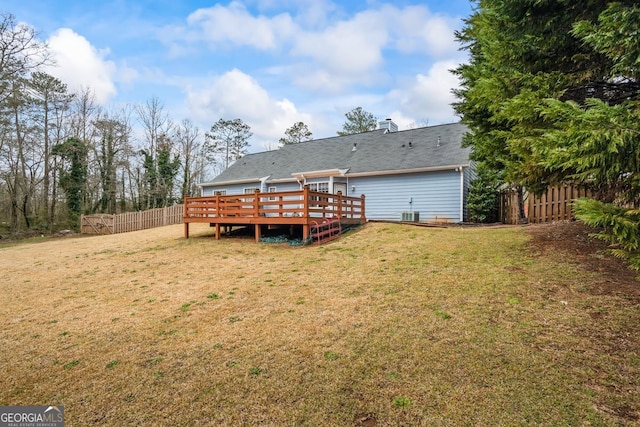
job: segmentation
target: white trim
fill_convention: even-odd
[[[244,189],[243,187],[243,192],[242,194],[246,195],[253,194],[257,191],[256,190],[260,191],[261,190],[257,187],[245,187]],[[247,190],[252,190],[248,192],[247,191]]]
[[[275,186],[268,186],[267,189],[267,193],[277,192],[277,187]],[[269,198],[268,196],[268,201],[274,201],[278,199],[275,197],[270,196]]]
[[[307,178],[330,177],[341,176],[348,177],[364,177],[388,175],[408,174],[426,172],[453,170],[459,170],[470,167],[470,164],[453,165],[432,167],[408,169],[392,170],[348,173],[348,169],[332,169],[319,171],[301,172],[293,173],[291,178],[282,178],[270,180],[266,177],[260,178],[251,178],[227,181],[202,183],[196,184],[201,187],[211,187],[222,186],[251,183],[261,183],[268,184],[275,183],[306,182]]]
[[[277,179],[269,180],[265,183],[269,184],[276,183],[283,183],[296,182],[300,182],[300,179],[296,178],[281,178]]]
[[[243,179],[227,181],[214,182],[202,183],[197,184],[198,186],[203,187],[208,187],[226,185],[244,184],[249,183],[259,183],[261,182],[261,178],[246,178],[248,179]]]
[[[363,177],[385,175],[389,175],[406,174],[426,172],[442,171],[451,170],[456,171],[459,169],[468,168],[470,164],[461,164],[459,165],[453,165],[423,168],[407,169],[396,170],[374,171],[369,172],[349,173],[346,175],[349,177]]]
[[[329,170],[324,170],[301,172],[297,172],[290,174],[294,177],[302,177],[311,178],[324,177],[339,176],[343,176],[347,173],[348,169],[327,169]]]

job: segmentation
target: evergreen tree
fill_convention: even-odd
[[[228,168],[230,161],[236,160],[242,157],[246,152],[248,141],[253,134],[250,130],[250,126],[246,124],[240,119],[227,120],[220,118],[211,128],[209,132],[205,133],[205,145],[204,150],[209,160],[216,162],[221,155],[224,161],[224,169]]]
[[[294,144],[302,142],[312,140],[312,132],[308,128],[306,124],[302,122],[296,122],[292,127],[288,128],[285,132],[286,137],[280,138],[279,143],[282,145]]]
[[[366,132],[374,130],[377,128],[377,118],[371,113],[366,111],[361,107],[357,107],[344,114],[348,120],[343,124],[343,129],[336,133],[341,136]]]
[[[85,161],[87,154],[87,147],[83,142],[76,138],[70,138],[62,143],[55,146],[52,150],[52,154],[61,157],[62,162],[59,182],[66,196],[66,203],[69,214],[69,222],[72,227],[77,229],[79,226],[79,221],[82,211],[84,203],[84,191],[86,184],[88,169]]]
[[[477,162],[504,173],[505,181],[515,186],[523,186],[535,193],[541,193],[551,184],[569,181],[590,185],[596,190],[598,198],[607,203],[639,205],[640,188],[640,84],[638,70],[640,63],[640,41],[637,34],[640,23],[640,5],[630,0],[613,3],[552,0],[542,2],[489,0],[479,0],[475,11],[457,37],[470,53],[470,62],[454,70],[461,80],[461,89],[455,92],[460,100],[453,106],[472,131],[464,142],[473,147],[472,157]],[[583,218],[595,218],[620,213],[589,204],[580,212]],[[622,239],[633,233],[631,226],[615,238]]]

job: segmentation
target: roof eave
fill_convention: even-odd
[[[296,178],[278,178],[276,179],[271,179],[266,181],[267,183],[272,184],[281,183],[298,182],[298,179]]]
[[[430,172],[452,170],[460,170],[471,166],[467,163],[465,164],[458,164],[442,166],[430,167],[408,169],[392,170],[372,171],[364,172],[348,173],[347,176],[350,177],[365,177],[372,176],[389,175],[406,174],[417,173]]]
[[[295,172],[291,174],[294,177],[299,179],[304,177],[309,178],[313,178],[331,176],[344,176],[348,173],[348,169],[341,169],[337,168],[335,169],[319,170],[313,171],[299,172]]]
[[[196,184],[200,187],[218,186],[227,185],[241,184],[257,182],[262,182],[260,181],[264,179],[261,177],[257,177],[253,178],[248,178],[235,180],[223,181],[215,181],[206,183],[202,183]]]

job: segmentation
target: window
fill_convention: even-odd
[[[257,190],[258,192],[258,188],[252,187],[248,187],[250,188],[244,188],[243,191],[244,194],[254,194]]]
[[[269,193],[273,193],[277,191],[277,189],[275,186],[271,186],[267,188]],[[268,200],[270,201],[274,201],[278,199],[275,197],[269,197]]]
[[[310,190],[320,192],[329,193],[329,183],[327,182],[320,182],[316,183],[309,183],[308,185]]]
[[[308,185],[310,190],[318,192],[329,193],[329,183],[327,182],[319,182],[315,183],[309,183]],[[317,196],[311,196],[311,200],[314,201],[318,201],[321,199]],[[314,207],[318,207],[321,205],[316,204],[312,204],[309,206]]]
[[[220,195],[218,196],[225,196],[226,194],[226,190],[216,190],[215,192],[214,190],[214,195],[216,196]]]

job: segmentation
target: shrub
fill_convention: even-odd
[[[640,209],[634,208],[625,208],[591,199],[581,198],[574,203],[576,218],[595,228],[599,228],[600,232],[592,234],[592,237],[605,241],[611,244],[610,252],[616,256],[628,260],[630,267],[640,271]]]

